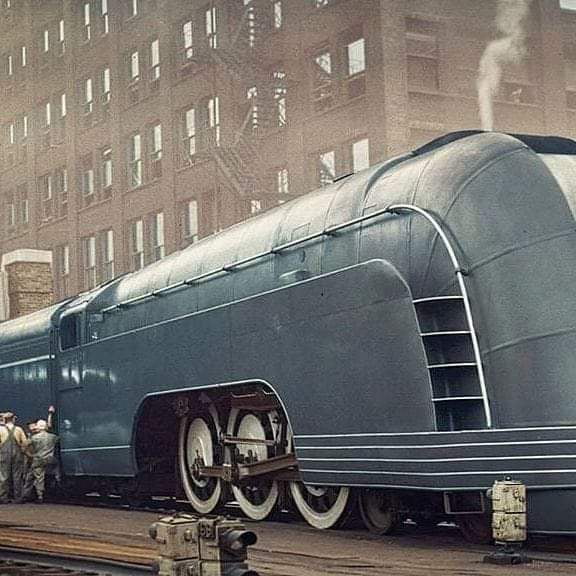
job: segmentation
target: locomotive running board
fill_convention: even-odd
[[[278,480],[299,480],[300,476],[297,470],[297,460],[294,454],[288,454],[286,455],[276,456],[262,461],[249,464],[239,464],[234,467],[230,465],[219,466],[199,467],[198,472],[200,476],[208,477],[219,478],[229,481],[234,479],[238,481],[260,476],[269,475]]]

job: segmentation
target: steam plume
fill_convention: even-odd
[[[480,61],[477,85],[481,123],[483,130],[493,130],[493,98],[498,92],[502,75],[502,66],[507,63],[519,62],[525,54],[526,50],[525,44],[527,33],[524,27],[524,22],[529,13],[530,5],[532,0],[499,0],[497,9],[496,26],[502,37],[492,41],[486,48]]]

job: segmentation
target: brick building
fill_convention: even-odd
[[[0,255],[21,249],[52,250],[55,293],[57,299],[84,290],[126,271],[136,269],[220,229],[350,172],[401,152],[450,130],[479,128],[476,81],[479,60],[488,42],[495,37],[496,0],[71,0],[0,0]],[[506,67],[495,105],[495,130],[576,135],[576,15],[569,0],[533,0],[528,23],[528,53],[522,64]]]

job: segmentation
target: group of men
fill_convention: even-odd
[[[47,470],[52,469],[55,474],[56,480],[59,481],[59,471],[57,455],[58,437],[51,431],[54,408],[50,406],[47,420],[41,419],[27,424],[27,433],[22,427],[16,425],[16,416],[11,412],[0,413],[0,504],[4,504],[9,502],[20,503],[33,500],[35,495],[38,503],[43,502],[45,494],[46,474]]]

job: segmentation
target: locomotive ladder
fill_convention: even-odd
[[[447,251],[456,274],[460,291],[460,295],[435,296],[413,300],[426,354],[432,389],[432,401],[434,408],[437,429],[442,431],[490,428],[492,424],[491,416],[478,340],[473,321],[468,293],[464,280],[464,273],[449,239],[436,219],[423,209],[410,205],[396,205],[390,207],[390,211],[398,213],[411,212],[423,216],[433,227],[442,241]]]

